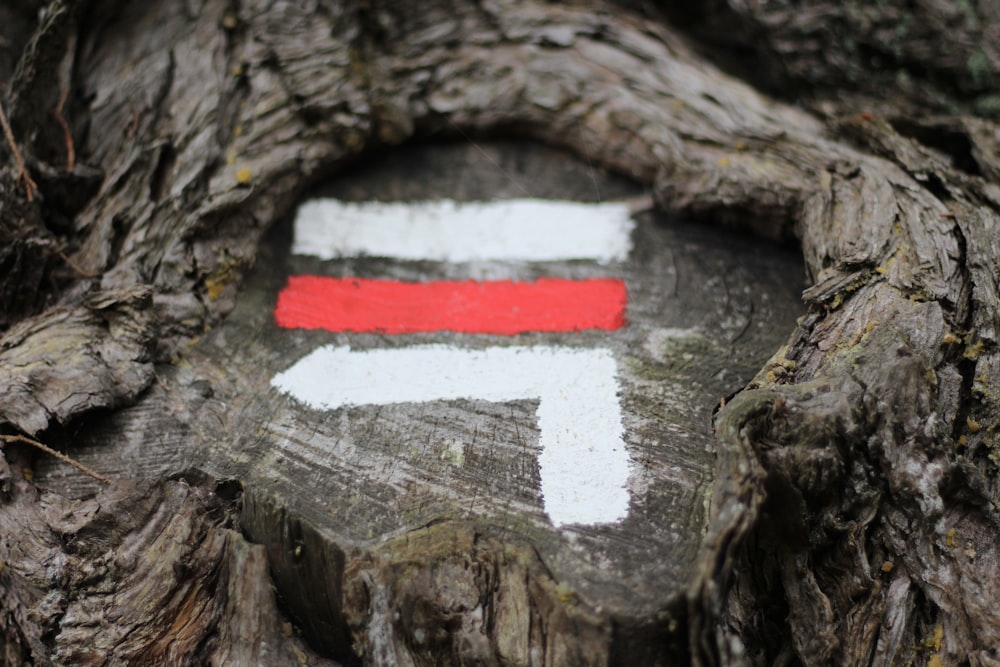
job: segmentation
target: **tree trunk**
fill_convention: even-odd
[[[210,0],[138,3],[55,1],[42,10],[2,8],[8,157],[0,174],[0,418],[5,446],[0,463],[0,615],[5,663],[430,664],[1000,664],[997,433],[1000,130],[996,123],[1000,18],[987,7],[945,2],[918,6],[711,2],[692,12],[633,3],[294,3]],[[342,199],[374,186],[346,178],[346,167],[414,139],[455,138],[472,147],[442,159],[459,163],[475,150],[524,182],[549,182],[555,157],[537,157],[548,172],[520,171],[504,149],[478,145],[487,136],[529,139],[572,151],[586,164],[626,176],[650,192],[663,215],[750,230],[773,241],[798,240],[808,277],[799,320],[741,339],[718,318],[705,324],[760,367],[744,377],[707,425],[726,384],[692,370],[693,440],[706,449],[683,460],[693,470],[677,540],[664,538],[673,508],[663,480],[651,474],[649,504],[629,530],[554,530],[526,501],[503,516],[442,494],[415,511],[364,470],[340,483],[316,483],[272,452],[277,428],[291,441],[304,428],[257,376],[293,352],[255,339],[261,311],[287,257],[284,221],[308,188],[327,182]],[[113,480],[103,485],[34,454],[31,440],[57,446]],[[534,407],[519,402],[484,416],[502,443],[521,437],[504,431]],[[664,377],[647,375],[647,388],[625,397],[656,409]],[[401,198],[436,195],[427,178]],[[727,308],[758,307],[763,301],[735,296]],[[650,281],[668,280],[665,267],[649,261]],[[712,342],[674,353],[713,355]],[[640,535],[655,549],[630,551]],[[472,496],[490,479],[472,480]]]

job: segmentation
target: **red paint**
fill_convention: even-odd
[[[592,329],[615,330],[625,325],[626,288],[622,280],[606,278],[575,280],[541,278],[534,282],[494,281],[440,281],[420,283],[354,278],[333,278],[306,275],[290,277],[287,285],[279,294],[275,314],[276,323],[283,328],[323,329],[334,332],[359,332],[398,334],[437,331],[511,335],[524,332],[559,332]]]

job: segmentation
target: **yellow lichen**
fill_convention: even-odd
[[[955,542],[955,536],[956,532],[955,529],[950,529],[947,533],[946,538],[945,545],[950,548],[954,546]]]
[[[982,429],[981,424],[974,420],[970,417],[967,417],[966,424],[969,432],[974,434],[979,432]]]
[[[953,345],[958,344],[962,342],[962,338],[959,336],[951,332],[946,332],[941,342],[946,345]]]
[[[940,667],[942,664],[939,655],[944,635],[943,627],[939,623],[932,628],[930,636],[925,636],[921,643],[920,648],[926,650],[933,651],[927,663],[928,667],[933,666],[931,665]]]
[[[226,252],[221,252],[218,257],[218,264],[216,269],[209,275],[204,278],[204,286],[209,300],[213,302],[217,300],[222,294],[225,288],[236,280],[239,274],[240,261],[229,256]]]
[[[981,340],[967,346],[963,354],[963,357],[970,360],[977,360],[983,349],[983,343]]]
[[[251,183],[253,176],[252,170],[246,167],[242,167],[236,171],[235,176],[237,183],[241,185],[247,185]]]
[[[887,259],[885,263],[879,266],[875,270],[875,272],[881,275],[885,275],[889,274],[892,270],[897,261],[897,255],[893,254]]]
[[[227,281],[223,278],[216,278],[210,277],[205,279],[205,286],[207,295],[210,301],[214,302],[218,299],[226,285]]]
[[[885,561],[881,567],[881,571],[886,574],[891,573],[895,566],[893,562],[889,561]]]

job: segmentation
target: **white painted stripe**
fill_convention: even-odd
[[[522,199],[482,203],[457,203],[450,200],[414,203],[344,202],[332,199],[314,199],[300,205],[295,222],[292,253],[328,259],[363,255],[404,259],[461,262],[497,260],[522,261],[552,261],[576,259],[590,259],[602,263],[625,260],[631,248],[631,232],[634,226],[627,203],[588,204],[579,202]]]
[[[493,347],[475,351],[433,345],[353,352],[349,347],[327,346],[318,348],[272,380],[273,386],[316,409],[333,409],[344,406],[463,399],[475,399],[498,402],[525,399],[539,399],[538,417],[541,451],[539,461],[544,507],[554,525],[611,523],[622,520],[628,512],[629,495],[626,487],[630,465],[624,442],[615,360],[609,350],[554,347]]]

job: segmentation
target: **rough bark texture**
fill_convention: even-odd
[[[798,238],[812,284],[803,296],[809,311],[760,374],[716,415],[717,466],[712,513],[680,612],[645,625],[617,626],[560,590],[536,555],[449,523],[371,551],[358,572],[330,559],[297,574],[291,553],[251,545],[231,526],[230,488],[194,474],[145,486],[122,479],[86,501],[34,489],[27,452],[8,444],[0,473],[0,623],[5,661],[78,664],[177,662],[257,663],[322,662],[319,654],[371,664],[613,664],[652,636],[695,664],[1000,664],[998,473],[1000,272],[1000,131],[995,123],[1000,19],[992,8],[967,2],[901,3],[709,3],[701,16],[596,3],[289,3],[260,0],[132,3],[66,1],[45,7],[27,44],[20,28],[31,12],[5,9],[4,52],[21,51],[17,68],[0,58],[10,127],[39,190],[30,194],[10,148],[0,176],[0,384],[3,428],[73,442],[72,428],[84,414],[129,403],[154,381],[151,363],[170,362],[228,313],[264,232],[306,189],[365,153],[431,134],[513,133],[567,148],[650,187],[660,208],[683,216],[746,227],[773,239]],[[290,608],[315,576],[339,585],[326,613],[300,622],[312,650],[280,625],[264,552],[276,585]],[[528,596],[532,619],[498,612],[491,635],[469,631],[470,612],[505,596]],[[306,553],[325,538],[300,516],[276,526]],[[400,609],[440,630],[428,648],[412,645],[412,628],[393,620]],[[789,97],[809,92],[804,108],[766,98],[720,66]],[[269,499],[249,488],[239,521],[250,524]],[[76,164],[71,165],[61,117],[72,134]],[[897,66],[868,75],[877,58]],[[341,615],[342,608],[369,610],[366,618]]]

